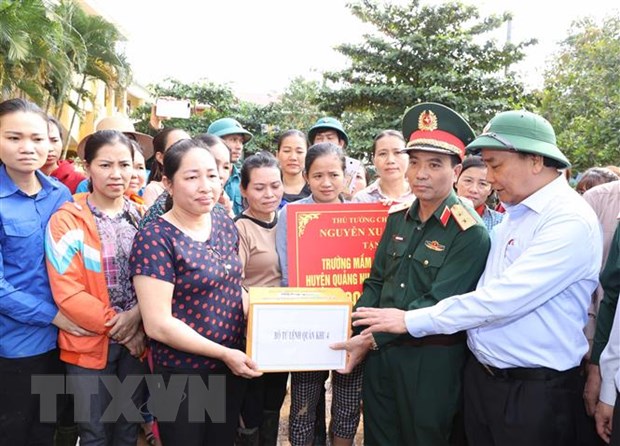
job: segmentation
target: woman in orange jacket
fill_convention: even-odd
[[[120,396],[110,394],[101,376],[115,375],[122,383],[128,375],[142,375],[146,369],[140,358],[144,350],[145,338],[136,297],[130,282],[128,262],[131,246],[141,216],[134,205],[124,194],[133,173],[133,148],[127,137],[114,129],[95,132],[88,140],[85,147],[85,163],[90,179],[90,193],[75,195],[75,202],[64,205],[51,217],[46,236],[46,253],[49,276],[54,299],[59,308],[80,326],[99,335],[88,337],[77,337],[66,331],[59,332],[60,357],[67,365],[68,381],[73,388],[76,407],[83,419],[77,420],[81,445],[99,444],[136,445],[140,420],[102,419],[110,402]],[[136,407],[142,404],[144,389],[141,383],[131,396]]]

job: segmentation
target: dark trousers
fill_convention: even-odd
[[[158,426],[162,443],[166,446],[182,446],[233,445],[238,425],[242,401],[249,380],[233,375],[228,369],[215,371],[161,367],[155,364],[154,373],[161,375],[166,386],[169,386],[171,378],[175,375],[191,375],[199,377],[202,381],[205,387],[209,388],[209,377],[214,376],[223,376],[225,380],[225,422],[213,422],[207,412],[205,416],[205,421],[200,422],[190,419],[190,405],[195,403],[196,394],[192,392],[188,380],[185,385],[184,392],[185,396],[180,403],[175,421],[158,419]]]
[[[279,412],[283,404],[286,394],[286,387],[289,375],[288,371],[279,373],[268,373],[263,375],[264,383],[264,409],[268,411],[277,411]]]
[[[476,446],[577,446],[594,444],[595,439],[591,424],[586,416],[582,396],[584,380],[578,367],[562,373],[533,372],[531,377],[527,369],[519,369],[515,372],[496,372],[494,377],[473,356],[466,365],[464,386],[465,392],[465,426],[469,445]]]
[[[610,442],[610,446],[620,446],[620,393],[617,393],[613,416],[612,421],[612,433]]]
[[[55,428],[55,423],[41,423],[40,418],[40,396],[31,392],[31,379],[33,375],[63,374],[63,366],[59,359],[57,349],[43,354],[24,358],[0,358],[0,445],[5,446],[39,445],[46,446],[53,444],[53,439]]]
[[[145,389],[144,376],[147,370],[146,363],[132,356],[127,348],[119,344],[110,343],[106,367],[101,370],[95,370],[78,366],[71,364],[67,364],[67,373],[69,381],[73,387],[80,446],[102,446],[106,445],[123,446],[135,446],[138,438],[140,423],[135,421],[127,420],[123,416],[115,420],[104,420],[104,414],[109,410],[109,406],[119,395],[112,395],[100,377],[114,375],[123,383],[131,374],[140,377],[141,381],[131,397],[131,404],[140,409],[144,402]],[[93,382],[99,389],[95,394],[91,394]]]
[[[364,441],[366,445],[448,446],[452,444],[455,423],[462,403],[462,376],[466,353],[466,345],[463,343],[450,346],[386,346],[375,352],[370,352],[366,358],[362,388],[364,419]]]
[[[74,415],[74,398],[72,394],[68,393],[57,395],[57,409],[58,421],[54,438],[54,446],[75,446],[78,439],[78,427]],[[66,365],[62,362],[62,371],[66,376]]]
[[[277,373],[266,373],[260,377],[249,381],[247,387],[244,397],[241,413],[241,418],[243,422],[243,427],[250,429],[260,426],[263,418],[263,413],[267,411],[279,413],[285,398],[286,392],[286,386],[289,372],[279,372]]]

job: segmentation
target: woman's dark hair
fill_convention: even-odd
[[[204,144],[210,152],[211,148],[218,144],[222,144],[228,150],[229,156],[229,161],[232,162],[230,150],[223,140],[218,136],[206,133],[204,133],[195,137],[194,139],[198,140],[204,143]]]
[[[153,155],[159,153],[163,154],[166,152],[166,148],[168,140],[168,136],[174,131],[185,131],[182,129],[171,127],[169,128],[165,128],[161,130],[154,136],[153,141]],[[163,167],[154,155],[153,157],[153,162],[151,166],[151,171],[147,183],[149,183],[152,181],[161,181],[162,177]]]
[[[182,139],[170,146],[164,155],[163,171],[162,174],[172,181],[180,166],[184,157],[191,149],[198,148],[204,149],[213,157],[207,146],[199,139]],[[164,208],[166,212],[172,208],[173,202],[173,197],[169,194],[166,200]]]
[[[372,152],[373,156],[375,155],[376,151],[377,142],[381,139],[387,136],[391,136],[395,137],[399,139],[405,144],[405,140],[401,132],[394,130],[389,129],[391,130],[385,130],[376,135],[374,139],[373,138]]]
[[[59,133],[60,139],[64,141],[64,132],[62,127],[58,120],[54,117],[48,114],[47,118],[49,123],[53,124],[57,128]]]
[[[308,174],[312,165],[317,158],[328,155],[336,155],[340,159],[342,167],[344,173],[346,166],[346,162],[344,153],[341,147],[333,143],[327,142],[322,143],[314,144],[308,150],[305,160],[305,170],[306,174]]]
[[[472,155],[465,158],[462,163],[462,169],[460,175],[459,173],[459,177],[468,169],[473,167],[482,168],[487,168],[486,165],[480,156],[476,155]]]
[[[240,184],[243,189],[247,189],[250,182],[252,171],[259,168],[274,168],[279,170],[279,166],[276,158],[270,153],[265,151],[261,151],[248,157],[243,163],[240,173]]]
[[[297,129],[289,129],[280,135],[277,140],[277,152],[279,152],[281,148],[282,144],[284,140],[285,139],[290,136],[297,136],[301,138],[305,143],[307,148],[309,144],[307,137],[305,133]]]
[[[90,165],[96,157],[99,150],[106,145],[119,143],[125,145],[130,151],[132,162],[134,158],[134,147],[131,140],[121,132],[116,130],[101,130],[92,134],[86,141],[84,151],[84,160],[86,164]],[[93,192],[92,182],[89,179],[88,188],[90,192]]]
[[[209,148],[219,143],[223,144],[225,145],[224,141],[218,136],[206,133],[204,133],[195,137],[194,139],[202,142]]]
[[[581,194],[593,187],[602,184],[619,180],[618,176],[611,171],[605,168],[601,167],[594,167],[586,170],[582,175],[579,181],[576,186],[576,190]]]
[[[131,138],[127,135],[124,136],[128,136],[128,138],[131,144],[135,154],[136,152],[140,153],[143,157],[144,155],[143,149],[137,141]]]
[[[41,110],[39,106],[32,102],[19,98],[15,98],[0,102],[0,118],[5,115],[19,112],[32,113],[39,115],[44,121],[48,122],[49,118],[45,112]]]
[[[116,130],[101,130],[92,134],[85,143],[84,154],[84,161],[88,164],[92,163],[101,147],[110,144],[120,143],[128,147],[130,151],[133,160],[134,148],[132,143],[128,137],[121,132]]]

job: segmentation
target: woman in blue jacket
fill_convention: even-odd
[[[61,374],[65,371],[58,357],[57,344],[57,327],[82,336],[91,334],[72,322],[58,310],[53,301],[46,270],[44,252],[44,232],[50,217],[63,203],[72,199],[66,186],[38,171],[45,163],[49,149],[48,118],[35,104],[21,99],[12,99],[0,103],[0,208],[0,384],[0,443],[9,445],[34,444],[52,444],[55,424],[40,422],[39,395],[31,390],[32,375]]]

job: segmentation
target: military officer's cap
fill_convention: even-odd
[[[476,138],[473,130],[464,118],[452,109],[439,103],[426,102],[415,105],[407,110],[403,119],[403,135],[407,143],[405,151],[410,151],[414,150],[439,153],[457,156],[463,160],[466,146]]]

